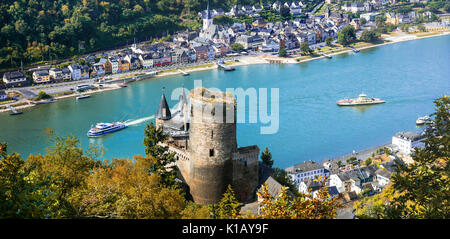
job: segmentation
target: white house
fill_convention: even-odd
[[[344,193],[346,191],[344,181],[336,174],[331,174],[329,178],[329,186],[335,186],[337,189],[339,193]]]
[[[68,65],[70,66],[68,67],[71,72],[71,78],[74,80],[79,80],[81,77],[81,69],[80,65],[76,64],[70,64],[72,65]]]
[[[330,172],[323,167],[323,165],[317,163],[312,161],[309,161],[304,163],[295,165],[286,169],[286,171],[296,185],[300,186],[300,183],[308,179],[312,180],[318,177],[330,176]]]
[[[417,148],[421,148],[425,146],[425,145],[422,141],[423,137],[420,135],[416,133],[410,132],[400,132],[398,133],[392,137],[392,144],[397,147],[398,147],[399,151],[405,155],[410,155],[415,147]]]
[[[22,86],[26,84],[27,80],[25,74],[21,71],[13,71],[11,72],[6,72],[3,76],[3,81],[7,87],[11,87]]]
[[[380,186],[384,186],[388,184],[390,179],[391,172],[385,169],[378,169],[376,172],[376,179],[378,183]]]

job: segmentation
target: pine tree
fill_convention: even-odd
[[[146,155],[153,157],[156,161],[150,170],[151,173],[156,173],[161,176],[161,181],[164,185],[169,186],[173,186],[177,185],[175,179],[177,174],[176,167],[172,164],[176,161],[174,153],[169,153],[167,146],[158,145],[167,139],[167,135],[165,135],[161,128],[156,128],[154,124],[151,121],[146,127],[145,132],[145,136],[143,142],[145,146],[145,151]]]
[[[266,165],[270,167],[272,167],[274,162],[272,159],[272,157],[271,153],[270,153],[268,148],[266,147],[264,151],[262,152],[261,157],[262,162]]]
[[[217,218],[220,219],[226,219],[237,218],[239,215],[239,213],[241,205],[238,201],[232,188],[231,185],[228,185],[227,191],[224,193],[222,198],[218,205],[217,214]]]

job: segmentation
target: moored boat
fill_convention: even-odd
[[[385,103],[385,101],[378,98],[368,98],[367,95],[362,93],[363,94],[360,94],[358,98],[352,99],[344,99],[337,101],[337,105],[342,106],[353,106],[368,105]]]
[[[416,121],[416,125],[418,125],[431,124],[432,122],[431,118],[428,116],[422,116],[424,117],[419,117]]]
[[[77,100],[82,99],[88,98],[91,96],[89,95],[81,95],[76,97]]]
[[[88,137],[97,137],[114,132],[121,130],[127,127],[127,125],[123,122],[115,122],[111,123],[97,123],[96,126],[90,129],[87,134]]]

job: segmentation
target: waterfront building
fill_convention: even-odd
[[[13,72],[8,72],[4,73],[3,77],[3,81],[5,85],[7,88],[14,87],[18,87],[27,85],[27,80],[25,74],[21,71],[11,71]]]
[[[103,64],[99,62],[99,63],[94,64],[93,67],[92,75],[95,76],[99,76],[97,77],[101,76],[100,77],[105,75],[106,74],[105,69]]]
[[[105,72],[108,73],[115,74],[119,72],[119,60],[117,56],[110,56],[112,57],[108,57],[108,59],[105,64]]]
[[[40,70],[34,71],[32,75],[33,79],[34,82],[39,84],[42,83],[46,83],[50,82],[50,79],[49,70],[45,69]]]
[[[254,200],[259,176],[258,165],[259,149],[256,145],[238,148],[236,137],[236,98],[223,92],[213,92],[204,88],[196,88],[190,92],[190,106],[188,106],[186,96],[183,92],[177,105],[170,109],[163,93],[156,116],[156,126],[162,129],[170,138],[163,144],[169,146],[169,151],[174,152],[177,160],[176,165],[179,169],[183,180],[189,186],[191,194],[195,202],[205,204],[217,203],[221,198],[228,185],[232,185],[238,199],[243,202]],[[231,118],[234,122],[221,122],[217,117]],[[215,112],[216,108],[223,109],[223,113]]]
[[[51,68],[49,71],[50,79],[51,77],[52,81],[56,82],[60,82],[64,81],[64,75],[62,69],[58,68]]]
[[[62,69],[63,80],[66,81],[71,80],[71,72],[69,68],[67,67],[63,68]]]
[[[129,64],[129,69],[131,70],[135,70],[140,68],[141,66],[139,58],[137,56],[133,54],[129,54],[124,58]]]
[[[148,53],[147,54],[143,54],[139,55],[139,59],[141,64],[144,69],[148,69],[152,67],[153,67],[153,61],[152,54]]]
[[[118,71],[117,71],[118,73],[127,72],[130,70],[130,63],[124,59],[125,58],[120,57],[117,62],[118,62]]]
[[[199,61],[203,61],[208,59],[208,56],[209,50],[207,46],[198,46],[193,48],[194,52],[195,51],[196,56],[196,60]]]
[[[80,74],[80,79],[89,79],[89,67],[86,65],[82,65],[80,71],[81,69]]]
[[[422,141],[424,137],[423,136],[413,132],[400,132],[398,133],[392,137],[392,142],[393,146],[397,147],[400,153],[404,154],[405,155],[409,155],[413,152],[414,148],[423,148],[425,145],[423,141]]]
[[[81,66],[77,64],[70,64],[72,65],[68,65],[70,66],[68,67],[71,73],[71,77],[73,80],[77,80],[81,79]]]
[[[329,170],[325,169],[324,166],[313,161],[310,161],[303,163],[292,166],[286,169],[286,171],[296,185],[299,186],[301,182],[307,180],[305,179],[310,179],[312,180],[318,177],[326,177],[330,176],[330,174]]]

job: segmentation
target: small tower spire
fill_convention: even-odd
[[[165,91],[165,87],[163,87],[162,90],[162,95],[160,103],[156,117],[158,119],[163,120],[167,120],[171,119],[171,114],[170,109],[167,103],[164,92]]]

